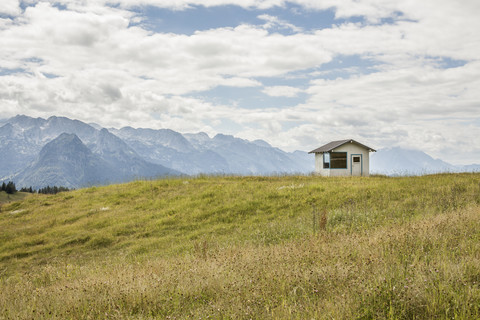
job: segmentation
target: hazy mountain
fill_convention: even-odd
[[[158,130],[141,128],[137,129],[130,127],[125,127],[119,130],[115,129],[110,129],[110,131],[119,137],[127,141],[137,141],[150,146],[161,146],[166,148],[170,148],[180,152],[184,152],[193,151],[194,149],[187,139],[181,134],[172,130],[168,129],[160,129]]]
[[[314,169],[314,156],[302,151],[286,152],[274,147],[262,140],[249,141],[229,135],[219,134],[211,138],[204,132],[184,134],[167,129],[136,129],[129,127],[108,130],[95,124],[88,124],[62,117],[51,117],[47,119],[18,116],[0,121],[0,180],[14,179],[18,187],[27,186],[42,187],[48,185],[53,185],[77,188],[89,185],[128,181],[137,178],[180,174],[180,172],[188,174],[210,173],[260,175],[291,173],[311,173]],[[370,172],[393,175],[423,174],[441,172],[480,171],[480,165],[455,166],[438,159],[434,159],[422,151],[394,147],[379,150],[371,155]]]
[[[289,173],[304,172],[303,164],[297,162],[295,156],[289,154],[277,148],[273,148],[267,144],[261,144],[234,137],[230,135],[217,134],[211,140],[203,141],[198,148],[207,148],[213,150],[224,158],[229,165],[229,171],[242,174],[254,174]],[[309,165],[313,171],[313,158]]]
[[[178,174],[179,172],[157,164],[150,163],[140,156],[122,140],[105,129],[99,130],[80,121],[61,117],[51,117],[47,119],[16,116],[6,121],[0,128],[0,179],[4,180],[11,179],[15,176],[18,181],[21,177],[21,184],[17,182],[18,186],[36,185],[41,182],[58,185],[79,187],[83,185],[73,185],[77,180],[87,184],[93,184],[115,182],[128,181],[136,178]],[[106,165],[104,172],[108,175],[100,175],[101,179],[93,179],[97,176],[85,173],[85,177],[92,179],[85,181],[70,177],[66,180],[59,179],[59,175],[52,175],[53,168],[59,168],[56,162],[54,166],[48,165],[45,154],[39,159],[43,147],[64,133],[74,134],[90,152],[96,156]],[[54,152],[49,147],[47,154]],[[33,175],[30,182],[27,175]],[[93,168],[86,166],[89,171]],[[25,171],[28,166],[30,171]]]
[[[49,185],[54,187],[54,185],[75,188],[82,186],[107,183],[114,172],[109,167],[98,155],[94,155],[82,142],[76,135],[64,133],[57,138],[49,142],[44,146],[35,162],[13,178],[19,186],[31,186],[35,189]]]
[[[110,129],[115,135],[121,138],[140,155],[149,161],[163,165],[189,174],[208,173],[243,174],[303,173],[313,172],[314,166],[312,157],[306,161],[307,153],[303,152],[288,153],[271,146],[263,140],[250,141],[227,135],[218,134],[211,139],[206,133],[186,134],[181,134],[172,130],[164,129],[157,130],[147,129],[134,129],[129,126],[118,130]]]
[[[18,186],[29,186],[42,187],[48,185],[64,186],[77,188],[88,185],[128,181],[137,178],[180,174],[180,172],[188,174],[210,173],[260,175],[291,173],[311,173],[314,169],[314,156],[302,151],[297,151],[289,153],[273,147],[263,140],[248,141],[230,135],[218,134],[211,138],[205,132],[184,134],[167,129],[136,129],[129,127],[108,130],[95,124],[88,124],[62,117],[51,117],[47,119],[17,116],[0,122],[0,181],[14,178]],[[398,148],[387,148],[371,154],[370,173],[396,175],[467,171],[480,171],[480,165],[454,166],[441,160],[433,158],[421,151]]]
[[[372,153],[370,157],[370,172],[391,175],[416,175],[446,172],[465,172],[480,171],[480,165],[460,166],[456,166],[443,161],[439,159],[435,159],[422,151],[405,149],[398,147],[379,149],[376,153]]]
[[[134,129],[130,127],[126,127],[119,130],[115,129],[110,129],[114,134],[121,138],[133,149],[141,156],[148,161],[162,165],[188,174],[209,173],[217,173],[228,172],[228,165],[224,159],[213,151],[195,149],[187,139],[181,134],[172,130],[164,129],[157,130],[149,129]]]
[[[70,119],[61,117],[51,117],[47,120],[40,118],[33,118],[26,116],[20,115],[7,120],[0,128],[0,164],[0,177],[9,176],[20,171],[33,162],[43,146],[63,133],[74,133],[85,143],[93,143],[96,129],[80,121]]]
[[[457,166],[461,172],[480,172],[480,164],[470,164],[472,165]]]
[[[48,185],[65,186],[71,188],[83,187],[93,185],[115,183],[128,181],[142,177],[154,177],[179,173],[159,165],[149,163],[135,155],[125,155],[124,150],[112,148],[112,143],[107,142],[106,147],[101,148],[101,152],[94,153],[74,134],[62,133],[59,137],[47,143],[41,150],[37,159],[28,167],[12,178],[20,186],[30,186],[38,188]],[[119,145],[125,144],[118,138],[113,136]],[[99,134],[106,136],[105,128]],[[126,147],[128,152],[130,148]]]
[[[35,158],[35,156],[41,149],[34,144],[30,144],[24,140],[23,136],[16,132],[12,124],[8,123],[0,127],[0,177],[8,176],[24,168],[32,162]]]
[[[96,133],[94,142],[92,143],[90,148],[94,153],[99,155],[111,168],[115,168],[120,179],[122,180],[131,179],[137,177],[148,177],[173,174],[179,174],[179,172],[165,167],[161,165],[150,163],[140,156],[121,139],[108,131],[108,130],[104,128]]]
[[[8,120],[8,122],[15,128],[17,133],[22,134],[24,139],[30,142],[40,143],[39,144],[48,142],[54,139],[63,133],[72,133],[76,135],[85,143],[91,142],[92,138],[98,130],[89,125],[78,120],[72,120],[68,118],[52,116],[47,119],[37,118],[33,118],[22,115],[18,115]]]
[[[0,181],[14,177],[26,186],[32,185],[39,186],[43,183],[78,187],[82,184],[91,184],[127,181],[135,178],[184,173],[191,174],[207,173],[240,174],[309,173],[314,169],[313,157],[304,152],[287,153],[261,140],[251,141],[220,134],[211,138],[205,133],[183,134],[167,129],[136,129],[129,127],[108,130],[95,124],[89,124],[63,117],[37,118],[20,115],[10,119],[2,120],[0,124]],[[81,163],[73,162],[70,167],[58,159],[65,159],[72,161],[72,157],[58,153],[59,149],[46,144],[53,141],[55,146],[67,144],[71,154],[77,154],[78,159],[89,159]],[[74,140],[69,141],[63,133],[77,136]],[[95,166],[102,168],[102,172],[94,171]],[[78,146],[78,138],[83,147]],[[69,176],[68,171],[74,172]],[[86,153],[87,148],[91,154]],[[64,179],[59,178],[64,175]]]
[[[297,150],[293,152],[288,154],[290,158],[298,164],[298,172],[301,173],[305,174],[309,174],[313,172],[315,168],[315,156],[304,151]]]

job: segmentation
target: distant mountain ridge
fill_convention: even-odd
[[[399,175],[418,175],[438,173],[449,172],[469,172],[480,171],[480,164],[475,164],[464,166],[456,166],[439,159],[435,159],[422,151],[416,150],[406,149],[398,147],[382,148],[376,152],[371,154],[370,159],[370,173],[374,174]]]
[[[263,141],[257,140],[253,142],[228,135],[218,134],[211,139],[206,133],[183,134],[167,129],[154,130],[150,129],[136,129],[129,127],[119,129],[108,129],[122,139],[139,154],[149,161],[163,165],[188,174],[197,174],[201,173],[214,174],[253,174],[296,173],[307,173],[313,171],[314,166],[313,161],[305,161],[307,153],[298,152],[288,153],[273,147]]]
[[[211,138],[205,132],[184,134],[168,129],[156,129],[126,127],[119,129],[112,128],[107,129],[95,124],[89,124],[63,117],[35,118],[19,115],[12,118],[0,120],[0,181],[14,180],[19,188],[32,186],[39,188],[48,185],[64,186],[74,188],[96,185],[130,181],[134,179],[184,174],[230,174],[253,175],[288,174],[311,174],[314,170],[314,156],[302,151],[286,152],[274,147],[262,140],[249,141],[229,135],[218,134]],[[455,166],[441,160],[433,158],[421,151],[394,147],[381,149],[371,154],[370,173],[393,175],[415,175],[444,172],[480,171],[480,165]]]
[[[46,144],[41,150],[37,160],[24,170],[14,176],[14,180],[20,185],[29,185],[36,189],[49,185],[64,186],[70,188],[76,188],[80,186],[107,184],[132,180],[137,177],[146,177],[178,174],[179,173],[159,165],[152,164],[138,158],[112,156],[113,153],[106,157],[104,153],[110,151],[111,144],[107,144],[107,147],[101,149],[101,153],[94,153],[74,134],[62,133],[61,135]]]
[[[221,134],[211,138],[206,133],[182,134],[169,129],[136,129],[129,127],[118,129],[107,129],[100,126],[66,118],[53,116],[47,119],[19,115],[12,118],[0,121],[0,181],[10,179],[16,181],[19,187],[28,186],[42,187],[53,184],[76,188],[91,185],[128,181],[138,178],[185,174],[264,174],[287,173],[308,173],[313,171],[313,162],[308,160],[310,156],[300,151],[289,153],[272,147],[264,141],[258,140],[253,142]],[[83,163],[74,159],[84,159]]]
[[[96,155],[82,143],[82,141],[74,134],[62,133],[61,135],[46,144],[41,150],[37,160],[24,170],[13,177],[18,185],[29,185],[36,189],[49,185],[64,186],[70,188],[74,188],[84,185],[105,183],[111,175],[111,170],[105,161],[102,160],[100,156]]]
[[[150,163],[141,157],[122,140],[105,129],[99,130],[83,122],[62,117],[51,117],[47,119],[36,118],[20,115],[7,120],[0,130],[0,180],[10,179],[16,181],[18,186],[32,186],[38,188],[48,185],[66,186],[72,188],[77,188],[92,185],[131,181],[136,178],[145,178],[182,174],[178,171],[156,164]],[[75,161],[82,158],[84,161]]]

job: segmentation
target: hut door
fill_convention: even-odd
[[[351,157],[351,174],[354,176],[361,176],[363,172],[362,171],[362,155],[360,154],[352,154]]]

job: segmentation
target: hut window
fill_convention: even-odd
[[[347,167],[347,152],[331,152],[330,155],[330,168],[335,169],[346,169]]]
[[[356,156],[357,157],[353,157],[353,162],[356,163],[360,163],[360,157]]]
[[[330,168],[330,154],[328,153],[323,153],[323,168],[326,169]]]

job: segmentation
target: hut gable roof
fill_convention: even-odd
[[[377,152],[374,149],[360,143],[352,139],[345,139],[347,140],[343,140],[333,141],[322,146],[316,149],[309,152],[310,153],[322,153],[329,152],[347,143],[354,143],[364,148],[369,150],[371,152]]]

